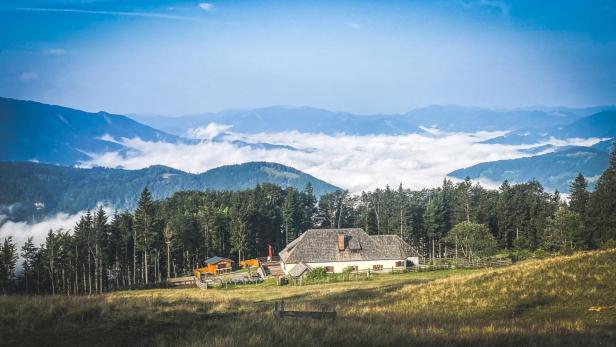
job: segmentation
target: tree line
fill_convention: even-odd
[[[439,188],[416,190],[406,189],[401,185],[395,189],[388,187],[355,195],[340,191],[326,194],[317,199],[309,183],[302,191],[269,184],[258,184],[255,188],[237,191],[183,191],[161,200],[153,200],[147,186],[142,192],[133,211],[118,211],[109,216],[101,205],[94,211],[85,213],[71,230],[50,230],[43,244],[36,246],[31,237],[20,249],[8,236],[0,246],[0,288],[5,292],[76,295],[100,293],[119,289],[155,286],[168,278],[190,274],[194,268],[202,266],[207,258],[216,255],[238,260],[266,255],[269,244],[277,253],[308,228],[362,228],[370,234],[396,234],[412,245],[426,258],[448,257],[459,254],[466,257],[484,255],[478,249],[567,251],[596,248],[606,244],[614,244],[616,237],[616,151],[612,151],[608,168],[597,180],[592,193],[588,189],[589,182],[580,173],[571,184],[568,201],[562,199],[559,192],[546,192],[537,180],[514,185],[506,181],[497,189],[487,189],[468,179],[455,183],[446,178]],[[17,275],[18,254],[21,259],[21,271]]]

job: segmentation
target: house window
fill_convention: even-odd
[[[358,271],[358,266],[350,266],[351,270],[351,271],[356,272]]]
[[[405,267],[405,261],[396,261],[395,263],[395,267]]]
[[[382,271],[383,269],[383,265],[379,265],[381,264],[377,265],[373,265],[373,270],[376,271]]]
[[[333,273],[334,271],[334,267],[332,266],[325,266],[324,269],[326,273]]]

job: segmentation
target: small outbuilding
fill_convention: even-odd
[[[395,270],[402,270],[419,263],[419,253],[397,235],[369,235],[363,230],[359,228],[352,229],[311,229],[306,231],[279,253],[283,271],[288,275],[299,277],[309,270],[318,267],[324,268],[326,272],[339,273],[346,270],[384,272]]]
[[[201,274],[216,275],[231,272],[233,267],[234,261],[230,259],[218,256],[214,256],[206,260],[206,266],[194,270],[196,278],[200,278]]]
[[[309,272],[313,269],[312,268],[303,262],[299,262],[299,263],[290,270],[289,270],[287,274],[292,277],[295,278],[300,278],[304,276]]]

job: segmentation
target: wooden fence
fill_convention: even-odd
[[[284,301],[279,302],[281,303],[276,302],[275,307],[272,313],[275,318],[293,318],[314,319],[335,320],[337,315],[335,309],[330,310],[312,311],[285,310]]]
[[[480,259],[470,260],[462,258],[436,258],[434,259],[421,259],[419,263],[408,270],[413,271],[426,271],[444,269],[469,269],[484,268],[508,266],[512,264],[512,260],[510,258],[496,259]]]

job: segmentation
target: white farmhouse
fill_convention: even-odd
[[[400,270],[418,263],[419,259],[419,253],[397,235],[369,235],[361,229],[310,229],[305,232],[279,253],[281,262],[281,266],[285,274],[297,277],[301,275],[310,268],[322,267],[328,272],[335,273],[342,272],[346,269],[350,268],[354,271],[368,270],[377,272],[382,271]]]

